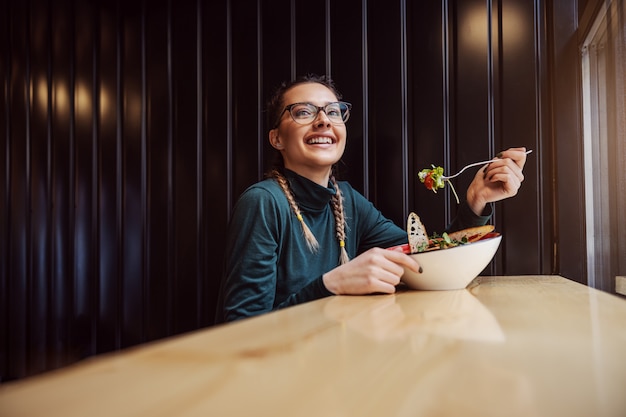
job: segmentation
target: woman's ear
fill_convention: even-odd
[[[283,145],[280,141],[278,134],[278,129],[273,129],[269,131],[269,141],[273,148],[278,149],[278,150],[283,149]]]

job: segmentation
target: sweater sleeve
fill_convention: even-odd
[[[485,225],[489,220],[492,213],[492,204],[487,205],[486,209],[480,216],[475,214],[465,200],[459,207],[459,209],[455,217],[446,229],[446,232],[452,232],[472,227]]]
[[[291,295],[284,301],[277,306],[277,309],[279,309],[295,305],[322,298],[333,295],[325,286],[321,275],[319,277],[315,279],[309,284],[297,292]]]
[[[353,204],[345,206],[353,207],[354,212],[349,212],[348,216],[357,220],[353,231],[357,236],[356,240],[358,245],[358,254],[374,247],[380,247],[384,248],[406,243],[408,240],[406,229],[400,227],[391,220],[385,217],[373,204],[357,191],[350,187],[350,196]]]
[[[272,195],[265,190],[252,188],[242,194],[234,208],[228,229],[225,253],[224,272],[218,302],[217,321],[230,321],[258,314],[272,310],[274,300],[276,283],[276,264],[278,240],[276,222],[278,214],[276,205],[272,203]]]

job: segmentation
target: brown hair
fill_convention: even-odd
[[[334,83],[330,77],[310,74],[298,78],[289,82],[283,82],[274,93],[268,102],[267,107],[268,124],[272,129],[277,127],[283,114],[285,104],[284,99],[285,93],[295,86],[308,83],[317,83],[323,85],[332,91],[339,101],[342,97]],[[306,224],[287,180],[282,173],[284,166],[282,155],[278,152],[277,160],[274,162],[275,167],[266,175],[275,179],[283,191],[287,199],[292,210],[301,224],[308,249],[315,253],[319,248],[319,244],[317,240]],[[346,233],[346,225],[343,204],[343,196],[338,184],[334,176],[331,172],[330,180],[336,192],[331,201],[335,223],[336,236],[340,246],[340,255],[339,264],[344,264],[350,260],[345,247]],[[331,171],[335,171],[334,166]]]

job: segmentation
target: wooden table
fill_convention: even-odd
[[[0,386],[0,415],[14,417],[185,416],[312,416],[321,417],[358,416],[510,416],[626,416],[626,301],[557,276],[511,276],[507,277],[478,277],[466,290],[437,292],[401,291],[394,295],[331,297],[240,322],[216,327],[94,358],[57,371]]]

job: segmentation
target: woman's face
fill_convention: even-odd
[[[332,124],[324,111],[320,111],[312,123],[303,125],[295,122],[287,110],[281,116],[278,127],[270,131],[269,138],[271,145],[280,151],[283,157],[285,167],[322,185],[326,186],[332,165],[339,161],[344,152],[346,143],[346,128],[344,123]],[[307,102],[319,106],[324,106],[329,103],[338,101],[333,92],[324,85],[316,83],[307,83],[295,86],[284,94],[283,101],[285,106],[295,103]]]

